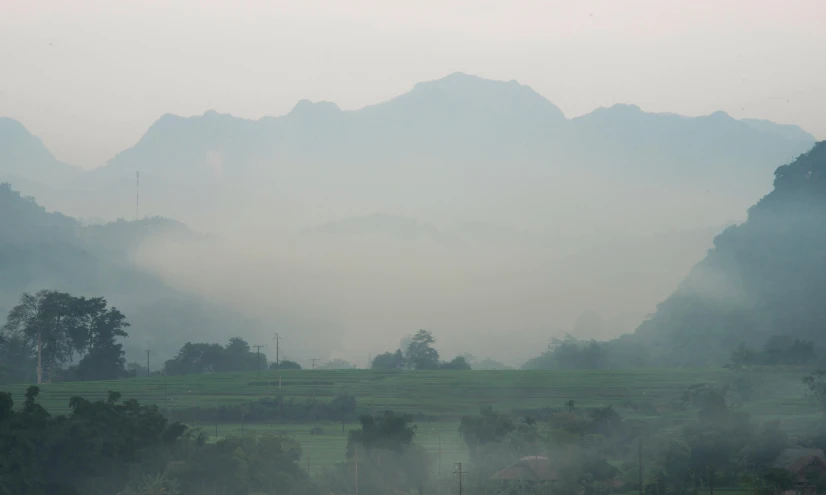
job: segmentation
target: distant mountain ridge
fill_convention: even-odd
[[[633,105],[617,105],[568,120],[559,108],[528,86],[512,81],[494,81],[456,72],[439,80],[417,83],[409,93],[358,110],[344,111],[333,103],[300,100],[287,115],[250,120],[210,111],[193,118],[164,114],[133,147],[122,151],[102,166],[62,181],[58,189],[44,189],[18,181],[26,194],[34,194],[48,206],[78,217],[97,217],[102,206],[112,219],[134,215],[135,173],[141,171],[141,188],[148,214],[178,218],[202,231],[215,219],[235,218],[238,211],[265,210],[279,214],[272,220],[302,227],[365,211],[408,211],[418,218],[434,219],[433,213],[454,215],[453,220],[487,221],[517,227],[564,219],[554,212],[584,205],[594,221],[602,221],[603,210],[617,213],[617,219],[604,219],[608,224],[630,217],[645,219],[636,199],[652,193],[671,197],[703,195],[707,215],[689,228],[726,222],[770,189],[768,173],[809,149],[815,140],[799,127],[732,118],[721,111],[702,118],[648,113]],[[612,189],[626,194],[608,208],[596,209]],[[7,159],[1,159],[0,176],[11,167]],[[660,214],[671,211],[661,205]]]
[[[322,156],[325,149],[335,148],[337,152],[348,153],[356,144],[384,148],[391,145],[398,153],[414,151],[435,154],[446,152],[444,140],[449,137],[459,147],[468,144],[464,139],[483,149],[491,145],[536,146],[541,138],[556,146],[570,144],[572,138],[591,139],[593,135],[582,132],[594,131],[601,140],[614,132],[617,139],[636,138],[635,147],[641,139],[684,138],[688,143],[698,138],[707,140],[724,130],[768,138],[814,143],[814,137],[798,127],[751,119],[737,120],[720,111],[704,117],[685,117],[674,114],[646,113],[635,105],[618,104],[608,108],[599,108],[584,116],[568,120],[559,108],[529,87],[515,82],[492,81],[460,73],[455,73],[438,80],[419,83],[409,92],[384,102],[351,111],[341,111],[335,103],[300,100],[288,114],[278,117],[263,117],[256,121],[208,110],[202,116],[184,117],[167,114],[154,123],[135,146],[118,154],[102,167],[125,167],[132,171],[141,164],[146,171],[184,165],[181,160],[205,161],[204,152],[221,149],[225,155],[249,160],[276,152],[289,155],[301,152]],[[358,153],[369,158],[372,152],[366,148]],[[497,143],[485,142],[484,137],[496,137]],[[590,142],[590,146],[597,147],[600,142]]]
[[[39,138],[33,135],[18,121],[5,117],[0,117],[0,181],[19,178],[41,182],[45,184],[56,184],[80,173],[81,169],[57,160]]]

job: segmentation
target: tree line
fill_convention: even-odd
[[[404,369],[423,370],[470,370],[471,366],[465,357],[459,355],[450,361],[440,361],[439,353],[432,345],[437,341],[430,331],[420,329],[413,337],[404,351],[398,349],[394,352],[386,352],[376,356],[371,363],[371,368],[378,370]]]
[[[126,363],[122,340],[128,337],[126,329],[130,327],[125,315],[115,307],[110,307],[105,297],[77,297],[70,294],[53,290],[42,290],[35,293],[22,293],[18,302],[9,312],[0,332],[0,383],[44,383],[56,381],[108,380],[147,375],[149,370],[137,363]],[[161,372],[171,375],[254,371],[268,368],[267,354],[252,351],[250,345],[241,337],[232,337],[226,345],[186,342],[173,358],[166,361]],[[269,364],[269,369],[302,369],[298,363],[287,360]]]
[[[133,400],[121,401],[118,393],[110,392],[107,399],[93,402],[77,397],[70,398],[70,414],[53,416],[37,403],[39,388],[34,385],[27,390],[22,408],[15,408],[11,394],[0,392],[0,495],[98,495],[106,494],[139,495],[214,493],[241,495],[282,493],[297,495],[314,495],[320,493],[298,462],[301,457],[300,443],[278,435],[262,435],[255,438],[226,438],[210,444],[200,431],[166,419],[156,406],[144,406]]]

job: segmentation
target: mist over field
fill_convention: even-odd
[[[19,165],[4,172],[14,187],[47,207],[91,224],[160,216],[184,222],[185,228],[213,237],[146,235],[122,259],[176,289],[243,316],[246,322],[216,332],[269,345],[274,331],[284,335],[285,354],[298,360],[343,358],[366,366],[368,356],[396,348],[400,340],[422,328],[433,332],[444,355],[468,353],[518,366],[557,337],[607,340],[631,331],[666,298],[712,245],[712,239],[728,225],[743,220],[747,207],[769,191],[772,170],[810,148],[815,140],[799,127],[733,118],[721,112],[695,118],[645,112],[633,105],[615,105],[572,120],[529,86],[457,73],[421,84],[397,98],[355,111],[340,111],[335,104],[300,101],[288,115],[251,121],[209,111],[193,118],[164,115],[132,146],[97,168],[84,172],[54,160],[43,142],[33,137],[13,141],[3,162]],[[198,328],[177,323],[171,333],[156,318],[131,329],[138,341],[152,342],[157,336],[173,347],[200,337]],[[18,123],[5,119],[7,134],[31,135]]]
[[[3,0],[0,14],[0,495],[484,495],[819,495],[826,491],[826,66],[822,62],[826,1],[553,0],[339,1],[97,0]]]

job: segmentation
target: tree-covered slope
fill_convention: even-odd
[[[149,345],[160,358],[169,357],[187,340],[226,339],[225,333],[231,329],[241,334],[252,329],[255,324],[230,310],[195,295],[173,289],[153,274],[141,269],[135,262],[135,254],[143,242],[158,236],[192,239],[198,236],[184,225],[171,220],[154,218],[131,222],[121,221],[86,227],[68,216],[48,212],[31,198],[23,197],[8,184],[0,184],[0,304],[0,324],[23,292],[34,292],[44,289],[57,290],[79,296],[102,296],[125,313],[132,326],[125,347],[132,359]]]
[[[657,307],[656,312],[639,326],[635,336],[654,346],[652,356],[656,362],[687,366],[726,363],[733,349],[741,343],[760,349],[771,335],[786,335],[815,342],[820,346],[826,345],[826,177],[826,142],[820,142],[810,151],[776,170],[773,190],[749,210],[747,221],[727,229],[717,237],[706,258],[696,265],[676,291]]]

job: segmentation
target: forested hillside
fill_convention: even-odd
[[[23,197],[8,184],[0,184],[0,270],[0,315],[5,316],[23,292],[36,292],[43,289],[63,291],[78,295],[97,296],[102,294],[125,313],[132,324],[127,350],[128,356],[137,357],[147,346],[151,346],[159,358],[171,357],[186,340],[224,337],[223,333],[229,327],[237,329],[254,328],[255,323],[200,297],[175,290],[153,275],[136,266],[135,255],[144,241],[161,236],[174,239],[200,239],[198,235],[180,223],[162,218],[152,218],[133,222],[119,221],[103,225],[85,226],[68,216],[48,212],[32,198]]]
[[[826,306],[822,303],[826,288],[826,142],[820,142],[810,151],[776,170],[773,190],[750,209],[746,222],[729,228],[717,237],[706,258],[696,265],[678,289],[658,307],[655,313],[638,327],[635,337],[651,344],[655,350],[652,356],[658,363],[691,366],[726,363],[730,359],[732,351],[742,343],[748,348],[761,350],[772,335],[780,335],[811,341],[820,346],[826,345]]]

